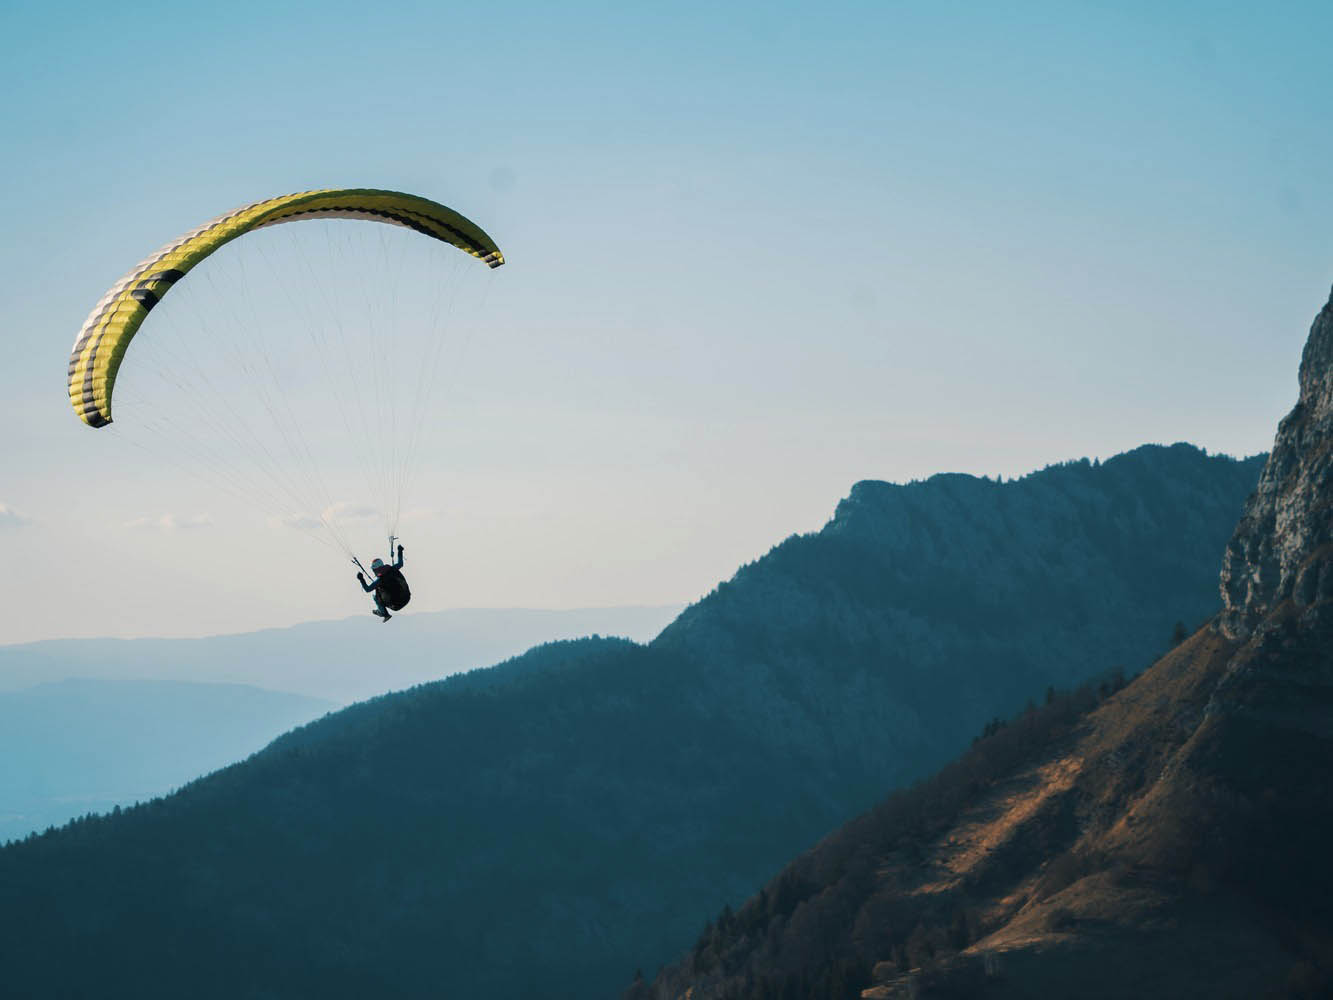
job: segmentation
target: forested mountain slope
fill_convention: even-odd
[[[1057,465],[1010,483],[946,474],[906,486],[858,482],[823,532],[790,538],[678,617],[653,644],[705,667],[706,687],[697,694],[701,711],[726,711],[740,725],[758,727],[764,739],[833,746],[881,779],[886,763],[896,762],[895,783],[942,763],[964,746],[991,716],[1013,712],[1051,685],[1068,686],[1112,670],[1139,671],[1164,651],[1179,622],[1190,631],[1218,610],[1217,559],[1266,456],[1236,461],[1180,444],[1166,448],[1147,445],[1098,465],[1084,461]]]
[[[1164,648],[1177,620],[1193,624],[1217,610],[1216,561],[1259,467],[1177,446],[1144,448],[1101,464],[1069,463],[1005,484],[949,475],[901,487],[860,483],[822,532],[789,539],[687,611],[650,645],[598,638],[547,645],[501,665],[359,704],[281,738],[260,754],[153,803],[0,850],[0,968],[19,995],[104,994],[108,986],[139,996],[333,996],[586,997],[615,995],[639,962],[650,968],[681,953],[723,903],[741,901],[786,859],[887,792],[952,756],[994,715],[1117,664],[1136,669]]]

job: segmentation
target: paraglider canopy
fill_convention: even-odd
[[[301,531],[354,557],[349,531],[383,516],[383,533],[394,537],[422,448],[439,443],[446,424],[430,413],[438,374],[458,375],[458,359],[441,368],[447,344],[456,344],[468,324],[456,322],[464,284],[487,272],[468,257],[495,269],[506,261],[495,241],[479,226],[453,209],[418,195],[372,188],[339,188],[306,191],[258,201],[217,217],[161,247],[123,275],[95,305],[74,341],[67,368],[69,402],[81,421],[97,429],[112,426],[114,402],[120,419],[108,435],[126,441],[269,514],[269,523]],[[349,471],[360,471],[360,484],[342,482]]]
[[[502,252],[484,231],[459,213],[428,199],[405,193],[372,189],[324,189],[281,196],[250,204],[210,221],[161,248],[123,276],[94,307],[75,340],[68,367],[68,386],[71,403],[83,422],[98,428],[111,422],[111,400],[116,377],[127,348],[149,312],[159,303],[164,295],[194,267],[230,241],[258,229],[276,224],[325,218],[360,219],[401,226],[455,246],[495,268],[505,263]]]

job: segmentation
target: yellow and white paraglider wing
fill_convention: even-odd
[[[324,218],[362,219],[405,227],[459,248],[495,269],[505,261],[494,241],[479,227],[455,211],[430,200],[405,193],[368,189],[326,189],[287,195],[251,204],[211,221],[157,251],[120,279],[93,309],[74,342],[68,369],[68,387],[71,404],[79,417],[93,428],[111,423],[111,400],[117,373],[129,345],[147,315],[176,282],[184,278],[193,267],[230,241],[259,228],[283,223]]]

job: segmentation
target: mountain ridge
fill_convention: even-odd
[[[1026,556],[1022,538],[1057,536],[1074,525],[1101,527],[1079,544],[1096,553],[1097,576],[1078,573],[1079,545],[1046,553],[1020,573],[997,554],[977,565],[1015,602],[1081,598],[1078,620],[1116,636],[1115,648],[1092,651],[1068,643],[1074,621],[1052,629],[1050,609],[961,631],[948,576],[932,577],[930,564],[904,564],[913,551],[848,536],[841,528],[790,538],[685,611],[650,644],[589,638],[539,647],[502,664],[363,702],[280,738],[257,756],[194,783],[173,796],[0,850],[0,954],[13,982],[50,989],[53,973],[71,990],[91,968],[152,994],[238,996],[262,990],[340,995],[413,996],[437,988],[442,967],[457,996],[609,996],[624,982],[627,963],[678,954],[717,905],[742,899],[796,850],[956,753],[991,717],[1020,707],[1052,682],[1073,683],[1124,662],[1130,669],[1160,651],[1176,621],[1201,619],[1217,610],[1215,561],[1259,468],[1185,448],[1147,447],[1127,461],[1036,474],[1018,483],[977,487],[978,495],[1022,494],[1028,513],[1019,536],[989,514],[973,519],[994,553]],[[1170,599],[1140,598],[1133,554],[1165,547],[1180,556],[1155,583]],[[1096,516],[1125,491],[1137,495],[1136,515],[1103,522]],[[1039,568],[1053,561],[1072,570],[1060,588],[1045,587]],[[74,969],[49,950],[76,940],[88,961]],[[939,522],[936,547],[974,543]],[[148,964],[136,940],[169,942]],[[276,945],[300,963],[254,958]],[[940,487],[902,486],[914,496]],[[1043,650],[1035,668],[1023,649]]]

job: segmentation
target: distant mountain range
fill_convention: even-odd
[[[67,680],[0,694],[0,843],[85,815],[159,797],[206,773],[251,755],[282,733],[339,707],[331,702],[240,685],[154,681]]]
[[[0,647],[0,693],[71,678],[178,680],[252,685],[346,704],[393,690],[439,679],[455,672],[491,665],[544,642],[603,633],[647,642],[680,612],[680,605],[552,610],[530,609],[464,609],[399,615],[384,629],[369,615],[248,633],[189,639],[83,639],[46,641]]]
[[[106,992],[108,984],[139,996],[595,997],[615,995],[639,962],[649,969],[682,953],[724,903],[738,904],[794,854],[884,795],[953,757],[995,716],[1119,666],[1132,673],[1218,609],[1217,561],[1261,466],[1178,446],[1141,448],[1103,463],[1069,462],[1007,484],[954,475],[901,486],[859,483],[822,532],[790,538],[685,612],[649,645],[601,638],[549,644],[503,664],[359,704],[282,737],[258,755],[153,803],[0,849],[0,963],[11,989],[40,995]]]
[[[0,647],[0,843],[85,815],[161,796],[204,774],[248,757],[279,735],[355,699],[495,663],[544,641],[602,633],[649,640],[680,611],[679,605],[568,610],[470,609],[397,616],[388,636],[370,617],[309,623],[283,629],[191,639],[61,640]]]
[[[1301,360],[1299,402],[1280,424],[1271,456],[1220,561],[1224,611],[1127,685],[1122,677],[1049,698],[1003,724],[994,722],[972,749],[924,782],[894,794],[801,854],[738,909],[722,908],[678,963],[630,985],[624,1000],[802,1000],[970,998],[1325,998],[1333,995],[1333,877],[1329,833],[1333,825],[1333,299],[1317,316]]]

